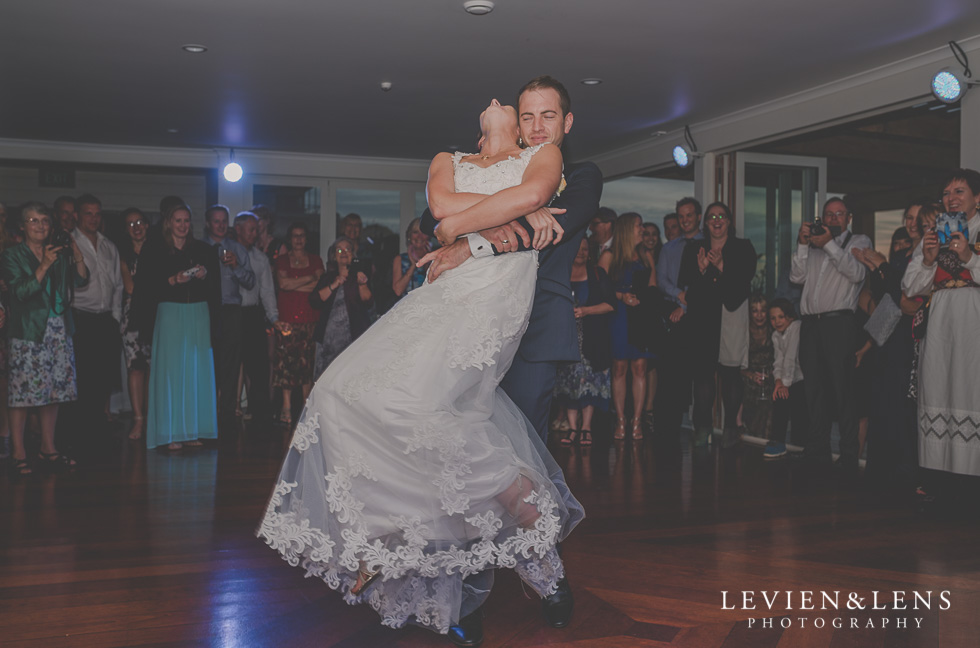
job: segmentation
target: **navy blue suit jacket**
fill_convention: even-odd
[[[580,359],[570,283],[571,268],[588,224],[598,211],[603,185],[602,174],[593,162],[566,165],[564,172],[567,188],[552,202],[551,207],[566,209],[566,213],[554,216],[565,232],[561,242],[540,252],[536,289],[528,327],[517,353],[530,362],[574,362]],[[427,210],[422,218],[421,229],[432,236],[436,224],[435,220]],[[519,222],[529,233],[534,231],[522,217]],[[529,249],[520,242],[521,250]]]

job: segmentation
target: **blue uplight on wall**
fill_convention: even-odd
[[[963,96],[964,90],[964,85],[956,74],[947,69],[943,69],[936,73],[933,77],[931,86],[933,95],[942,102],[949,104],[956,103]]]
[[[687,149],[681,145],[677,145],[673,149],[672,153],[675,164],[681,168],[685,168],[689,166],[691,162],[691,157]]]
[[[969,89],[980,82],[973,80],[966,52],[954,41],[949,41],[949,46],[956,60],[962,67],[962,73],[959,73],[948,67],[940,70],[932,76],[931,88],[933,95],[940,101],[946,104],[952,104],[958,102]]]

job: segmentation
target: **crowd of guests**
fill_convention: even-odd
[[[573,266],[572,285],[583,360],[562,370],[555,390],[560,412],[551,426],[565,433],[561,444],[592,444],[592,419],[597,408],[612,413],[614,439],[640,439],[653,430],[679,430],[689,411],[695,448],[717,442],[729,449],[748,436],[761,441],[766,459],[787,458],[787,442],[802,450],[789,454],[812,467],[854,476],[863,457],[869,479],[930,500],[936,493],[949,494],[948,474],[980,475],[980,383],[973,378],[977,355],[967,336],[970,322],[980,316],[980,259],[976,238],[980,227],[980,173],[959,168],[944,181],[940,201],[919,198],[905,209],[903,226],[893,233],[888,257],[874,250],[868,237],[851,231],[852,212],[844,198],[829,198],[815,222],[801,224],[787,283],[771,297],[752,290],[759,259],[750,241],[737,237],[730,207],[717,201],[703,210],[697,199],[683,198],[663,221],[663,230],[634,213],[618,215],[601,207]],[[832,460],[831,429],[835,421],[839,431],[838,459]]]
[[[96,441],[111,419],[110,396],[126,383],[133,414],[128,439],[174,451],[218,437],[219,422],[246,415],[260,423],[291,423],[294,390],[306,397],[314,381],[340,352],[367,329],[375,315],[368,275],[374,269],[369,258],[358,257],[361,217],[353,213],[340,221],[341,235],[329,248],[326,263],[308,248],[309,231],[301,222],[289,225],[285,241],[274,236],[274,213],[262,204],[232,216],[227,207],[215,204],[205,210],[205,230],[198,239],[192,231],[192,209],[177,195],[160,200],[160,222],[153,224],[139,208],[121,211],[122,233],[111,240],[105,233],[101,201],[93,195],[57,198],[52,209],[38,202],[27,203],[13,213],[0,202],[0,333],[0,458],[12,458],[14,474],[27,475],[38,469],[70,469]],[[405,233],[408,252],[394,259],[391,291],[397,298],[422,284],[425,274],[414,263],[430,250],[429,237],[420,234],[416,218]],[[41,437],[37,454],[28,457],[24,431],[32,417]],[[281,410],[273,412],[275,390],[281,392]],[[247,396],[247,412],[241,410],[243,391]]]
[[[812,466],[831,467],[831,426],[839,428],[837,471],[855,475],[864,456],[868,477],[930,496],[947,487],[942,474],[980,475],[980,384],[971,373],[978,355],[965,332],[980,312],[980,262],[976,242],[980,224],[980,173],[959,168],[944,181],[940,201],[924,198],[909,204],[886,257],[873,249],[869,237],[851,232],[851,211],[844,198],[829,198],[817,220],[800,226],[786,289],[769,296],[752,292],[758,257],[750,241],[736,236],[732,211],[721,201],[703,208],[695,198],[682,198],[660,227],[636,214],[599,209],[573,263],[571,283],[582,360],[559,371],[556,389],[562,444],[592,444],[595,410],[611,411],[614,440],[640,439],[654,430],[680,429],[689,411],[695,448],[717,442],[729,449],[746,436],[761,439],[767,459],[786,458],[788,442],[804,450],[799,456]],[[325,261],[311,251],[307,226],[293,222],[282,239],[274,237],[274,213],[262,204],[232,216],[222,204],[207,208],[201,238],[192,233],[190,207],[176,195],[163,198],[156,225],[136,207],[121,212],[123,234],[107,238],[98,197],[60,197],[51,208],[33,201],[13,212],[0,203],[0,332],[0,456],[12,458],[15,474],[74,467],[91,431],[106,427],[111,393],[120,389],[124,372],[133,414],[129,438],[174,451],[218,437],[218,421],[242,415],[241,396],[247,394],[247,414],[260,422],[291,424],[295,394],[305,398],[319,374],[378,317],[371,277],[378,269],[361,239],[361,218],[354,213],[342,219]],[[415,219],[405,231],[406,252],[391,259],[390,294],[396,299],[425,283],[425,269],[416,266],[433,245]],[[37,455],[28,457],[23,436],[31,419],[41,434]]]

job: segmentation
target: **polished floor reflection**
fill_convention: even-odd
[[[730,451],[692,451],[687,431],[657,431],[642,442],[613,442],[599,426],[592,448],[551,446],[589,517],[565,544],[564,555],[577,603],[572,626],[559,631],[543,626],[538,602],[527,597],[512,572],[502,572],[487,606],[485,646],[780,646],[977,646],[980,633],[980,521],[975,490],[969,488],[944,505],[924,510],[908,499],[874,493],[861,482],[812,473],[791,461],[764,462],[759,447],[744,445]],[[397,631],[383,628],[370,608],[347,606],[336,593],[283,562],[253,535],[289,439],[283,429],[228,428],[215,446],[175,453],[148,451],[123,439],[121,424],[79,470],[69,474],[39,474],[16,480],[6,464],[0,478],[0,646],[210,646],[258,648],[268,646],[447,646],[446,639],[415,627]],[[839,609],[819,609],[823,592],[840,597]],[[804,592],[812,592],[817,610],[805,610]],[[908,610],[895,610],[894,592],[900,592]],[[889,605],[873,610],[874,592]],[[932,592],[930,607],[913,596]],[[865,603],[847,608],[850,593]]]

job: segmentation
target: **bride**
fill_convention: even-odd
[[[288,562],[343,593],[347,603],[368,603],[382,616],[382,624],[398,628],[410,621],[442,633],[480,606],[487,593],[463,583],[466,576],[497,567],[513,568],[541,597],[552,594],[565,572],[555,547],[585,515],[567,488],[562,473],[523,414],[498,386],[513,359],[527,324],[535,289],[538,250],[470,260],[410,293],[332,363],[313,388],[300,418],[258,534]],[[561,152],[552,144],[519,149],[516,110],[493,100],[480,117],[482,135],[480,155],[439,154],[431,164],[428,197],[444,233],[460,234],[502,224],[546,206],[558,190],[562,168]],[[493,206],[495,218],[474,223],[468,208],[481,198]],[[536,216],[535,230],[551,231],[550,216]]]

